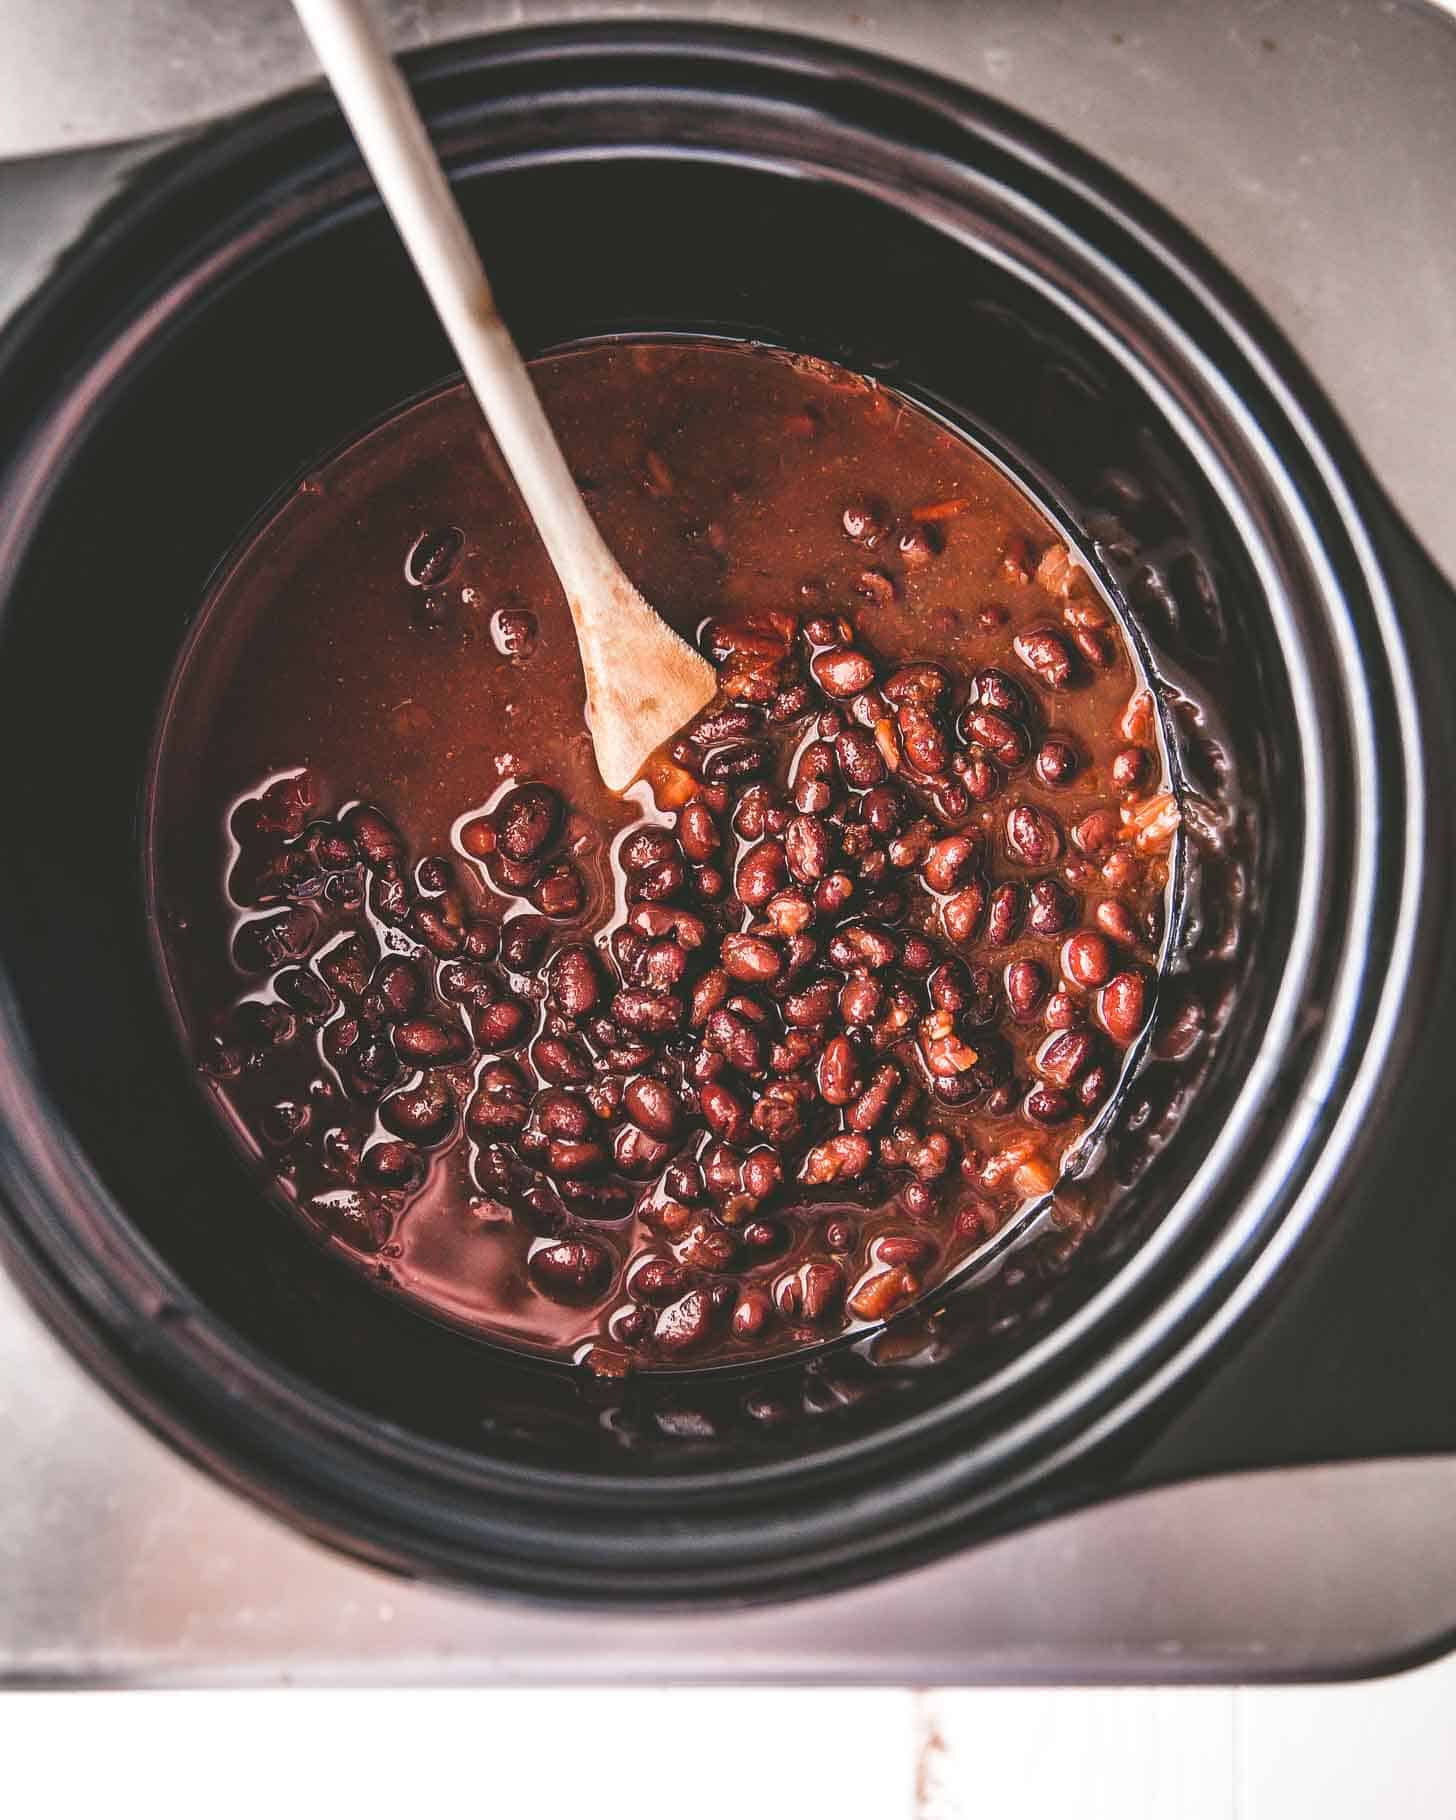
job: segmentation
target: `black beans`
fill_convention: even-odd
[[[1022,687],[1002,670],[992,667],[979,670],[973,679],[971,695],[972,704],[993,710],[1023,724],[1028,719],[1030,710],[1026,694]]]
[[[447,1134],[454,1122],[455,1099],[447,1081],[438,1075],[426,1073],[416,1086],[403,1089],[383,1100],[379,1108],[380,1121],[397,1136],[425,1144],[437,1143]]]
[[[1038,1055],[1037,1066],[1045,1078],[1058,1088],[1069,1088],[1092,1060],[1094,1044],[1091,1034],[1084,1030],[1068,1030],[1051,1036]]]
[[[878,971],[892,966],[900,954],[900,943],[887,929],[868,922],[857,922],[846,925],[831,938],[828,954],[835,965],[847,969],[857,967]]]
[[[711,707],[698,716],[689,729],[689,736],[692,742],[706,748],[727,741],[753,735],[762,729],[762,716],[754,707],[742,703],[720,703]]]
[[[976,936],[986,905],[986,890],[982,880],[974,879],[943,901],[940,908],[942,925],[948,938],[957,943],[969,942]]]
[[[477,1042],[485,1051],[503,1051],[514,1047],[526,1039],[530,1023],[530,1013],[525,1003],[513,995],[507,994],[476,1007],[472,1013],[472,1029]]]
[[[1041,937],[1057,936],[1070,928],[1078,915],[1076,899],[1056,878],[1047,877],[1034,881],[1028,888],[1028,925],[1032,933]]]
[[[586,1016],[596,1007],[600,994],[600,982],[592,950],[582,944],[575,944],[562,949],[553,958],[547,970],[548,989],[565,1016],[576,1019]]]
[[[735,889],[741,901],[751,908],[761,908],[787,880],[788,872],[784,845],[779,839],[768,839],[751,849],[740,863],[736,874]]]
[[[394,1032],[394,1045],[401,1058],[426,1066],[446,1065],[464,1060],[470,1053],[471,1045],[469,1037],[462,1026],[427,1017],[410,1019],[398,1025]]]
[[[909,703],[929,709],[938,704],[948,691],[949,679],[945,671],[935,664],[918,663],[903,666],[893,672],[883,685],[883,693],[893,704]]]
[[[540,784],[523,784],[510,790],[494,812],[494,822],[499,851],[513,861],[524,862],[534,859],[550,844],[559,830],[562,817],[562,804],[555,792]]]
[[[867,790],[880,783],[885,775],[885,764],[876,741],[871,734],[856,728],[849,728],[839,733],[833,742],[840,771],[846,782],[856,789]]]
[[[721,847],[721,837],[711,812],[701,802],[690,802],[679,812],[678,837],[683,850],[690,860],[701,862],[709,860]]]
[[[1051,788],[1064,788],[1074,780],[1080,767],[1080,757],[1075,747],[1068,740],[1050,736],[1042,744],[1037,752],[1034,768],[1041,782]]]
[[[1149,756],[1142,748],[1130,746],[1118,752],[1112,761],[1111,770],[1112,782],[1121,795],[1136,794],[1143,786],[1150,768]]]
[[[770,756],[767,746],[758,741],[739,741],[713,748],[704,760],[702,774],[708,783],[722,783],[760,775],[768,767]]]
[[[595,1068],[591,1056],[579,1038],[541,1036],[531,1048],[531,1061],[537,1073],[544,1079],[560,1085],[581,1085],[593,1079]]]
[[[611,1256],[602,1245],[590,1239],[575,1238],[546,1244],[532,1253],[528,1266],[533,1285],[550,1300],[569,1304],[593,1300],[604,1293],[612,1274]]]
[[[820,1094],[829,1105],[844,1106],[859,1093],[862,1087],[856,1054],[853,1046],[845,1036],[832,1037],[819,1060],[817,1077]]]
[[[626,871],[635,874],[649,871],[677,856],[677,843],[665,829],[653,827],[632,830],[624,838],[618,850],[619,861]]]
[[[1006,946],[1015,940],[1020,931],[1025,913],[1023,893],[1015,883],[1008,882],[998,887],[991,895],[987,915],[986,940],[993,946]]]
[[[359,805],[349,811],[344,819],[344,827],[369,865],[373,867],[398,864],[404,856],[404,844],[393,824],[377,811],[367,806]]]
[[[1104,935],[1086,929],[1078,931],[1068,938],[1062,949],[1062,970],[1069,981],[1087,991],[1105,985],[1112,976],[1115,966],[1112,947]]]
[[[721,950],[723,970],[733,979],[747,983],[758,984],[776,979],[783,969],[783,958],[780,949],[773,941],[753,935],[729,935],[724,938]]]
[[[426,983],[412,962],[392,955],[382,961],[374,977],[373,988],[383,1003],[385,1017],[394,1023],[411,1019],[422,1007],[426,993]]]
[[[968,711],[962,725],[963,737],[978,744],[984,752],[1009,771],[1026,762],[1029,749],[1027,735],[1021,726],[1007,716],[988,707]]]
[[[1043,686],[1054,692],[1062,692],[1071,686],[1075,676],[1075,665],[1070,647],[1060,633],[1047,626],[1032,629],[1016,637],[1012,644],[1017,656],[1036,676]]]
[[[922,864],[922,877],[931,890],[944,894],[955,890],[975,868],[979,856],[980,846],[978,837],[968,833],[957,833],[943,838],[931,845]]]
[[[938,776],[945,770],[949,759],[949,745],[945,733],[927,709],[907,700],[898,706],[895,718],[905,757],[914,768],[926,776]]]
[[[1061,850],[1061,836],[1050,814],[1026,804],[1020,804],[1009,810],[1005,825],[1006,850],[1014,860],[1027,867],[1042,867],[1055,862]]]
[[[926,571],[939,555],[957,585],[957,541],[981,538],[974,520],[952,530],[867,499],[846,509],[845,530],[867,553],[828,567],[806,618],[764,607],[723,616],[704,636],[722,666],[723,692],[669,744],[630,825],[596,820],[541,781],[509,779],[494,804],[458,820],[453,854],[410,855],[398,827],[369,804],[323,820],[317,783],[238,810],[236,885],[256,910],[235,937],[250,997],[205,1050],[220,1079],[252,1078],[278,1044],[292,1045],[287,1073],[248,1094],[257,1133],[305,1205],[329,1181],[383,1209],[376,1251],[397,1215],[424,1233],[438,1206],[404,1211],[444,1146],[435,1188],[456,1191],[462,1165],[480,1191],[467,1215],[492,1233],[481,1268],[584,1315],[540,1323],[607,1373],[726,1349],[799,1344],[843,1321],[890,1316],[1032,1196],[1055,1186],[1056,1159],[1118,1091],[1121,1056],[1149,1016],[1167,849],[1138,841],[1161,784],[1151,706],[1107,729],[1101,667],[1123,655],[1106,610],[1076,593],[1029,594],[1030,546],[992,588],[1023,588],[1017,610],[981,598],[944,606]],[[947,662],[882,663],[860,635],[901,595],[922,614]],[[518,900],[503,927],[481,912],[491,890]],[[968,652],[1003,652],[1008,668],[968,668]],[[717,552],[726,530],[686,526]],[[442,557],[419,547],[420,574]],[[315,1046],[329,1066],[311,1082]]]
[[[1103,989],[1100,996],[1099,1009],[1103,1025],[1116,1043],[1125,1048],[1137,1036],[1146,1020],[1147,1010],[1147,989],[1145,977],[1137,971],[1124,971],[1114,976]]]
[[[811,661],[810,668],[816,682],[829,695],[838,699],[848,698],[869,687],[875,680],[875,669],[870,659],[861,652],[850,648],[838,647],[820,652]]]
[[[1047,994],[1049,984],[1045,970],[1036,960],[1024,959],[1013,963],[1006,971],[1006,994],[1014,1017],[1022,1022],[1034,1018]]]
[[[798,815],[790,822],[784,834],[784,851],[789,871],[799,883],[809,884],[820,880],[829,869],[832,847],[829,830],[825,822],[817,816]]]
[[[628,1083],[623,1095],[624,1108],[633,1121],[652,1137],[662,1140],[671,1138],[678,1129],[682,1115],[682,1102],[667,1084],[650,1076],[640,1076]]]
[[[682,999],[674,994],[658,994],[648,991],[627,989],[618,992],[612,1003],[612,1015],[616,1022],[628,1029],[652,1035],[664,1035],[676,1030],[683,1021],[685,1009]]]
[[[370,1145],[362,1155],[362,1172],[367,1179],[378,1186],[399,1191],[407,1190],[418,1185],[425,1175],[424,1161],[410,1145],[400,1141],[386,1140]]]

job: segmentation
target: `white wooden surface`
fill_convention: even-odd
[[[1376,1820],[1456,1817],[1456,1659],[1382,1682],[1328,1688],[948,1691],[676,1690],[11,1694],[0,1696],[0,1761],[6,1813],[229,1820],[338,1816],[343,1820],[577,1820],[816,1820],[839,1811],[860,1820],[1040,1820]]]

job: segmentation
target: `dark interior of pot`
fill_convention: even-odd
[[[138,826],[148,753],[169,674],[215,565],[284,481],[400,402],[450,376],[453,363],[381,211],[361,193],[332,121],[318,108],[192,197],[197,247],[122,241],[109,255],[134,298],[152,292],[157,324],[128,349],[120,297],[78,425],[51,452],[4,605],[0,738],[10,790],[0,942],[29,1070],[52,1112],[51,1142],[90,1172],[91,1205],[58,1214],[112,1263],[144,1240],[129,1289],[211,1360],[235,1345],[293,1409],[332,1402],[382,1435],[459,1449],[470,1460],[639,1479],[841,1457],[952,1406],[970,1452],[1032,1391],[1016,1361],[1071,1371],[1112,1344],[1090,1318],[1116,1290],[1118,1333],[1210,1253],[1298,1091],[1300,1047],[1277,1004],[1295,971],[1307,1004],[1326,994],[1346,885],[1329,887],[1319,928],[1310,925],[1310,843],[1344,818],[1350,763],[1333,686],[1312,709],[1309,679],[1331,662],[1320,605],[1284,585],[1304,556],[1273,548],[1261,476],[1237,524],[1178,417],[1131,378],[1124,349],[1002,246],[1000,229],[970,206],[953,231],[870,185],[721,151],[605,149],[587,109],[574,155],[523,156],[513,128],[464,106],[469,73],[443,87],[462,200],[486,247],[506,316],[528,353],[592,335],[662,330],[756,337],[882,377],[971,426],[1020,464],[1075,526],[1147,647],[1176,728],[1198,858],[1163,1033],[1136,1084],[1109,1162],[1128,1186],[1103,1230],[1052,1232],[993,1280],[960,1291],[876,1345],[747,1370],[606,1381],[520,1359],[429,1321],[343,1270],[265,1193],[200,1094],[163,1003],[142,903]],[[1188,1191],[1268,1052],[1272,1031],[1283,1056],[1215,1199]],[[1197,1000],[1195,1041],[1166,1032],[1190,1001]],[[323,144],[325,181],[288,190]],[[1305,674],[1291,680],[1290,651],[1302,639]],[[163,263],[181,282],[158,290]]]

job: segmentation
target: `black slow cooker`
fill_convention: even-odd
[[[843,1354],[802,1362],[596,1387],[433,1325],[347,1275],[264,1197],[191,1083],[162,1002],[143,912],[138,831],[146,759],[165,682],[213,567],[282,479],[450,370],[450,359],[331,102],[316,93],[273,106],[161,158],[13,320],[0,345],[0,733],[8,784],[0,916],[0,1185],[7,1261],[63,1338],[140,1417],[237,1488],[355,1555],[417,1574],[557,1601],[677,1604],[791,1596],[873,1576],[1133,1485],[1233,1466],[1452,1448],[1455,1252],[1445,1205],[1455,1093],[1441,1046],[1456,990],[1446,925],[1454,601],[1288,348],[1239,289],[1177,226],[1108,172],[1005,108],[918,73],[806,41],[700,28],[637,27],[511,35],[420,57],[410,70],[519,340],[531,351],[611,332],[703,330],[763,338],[880,374],[986,428],[1067,511],[1176,697],[1182,680],[1216,679],[1220,721],[1206,748],[1235,756],[1250,834],[1218,1043],[1200,1055],[1196,1093],[1169,1067],[1142,1083],[1142,1162],[1116,1221],[1002,1321],[966,1320],[959,1340],[898,1361]],[[1187,563],[1139,546],[1137,502],[1155,500]]]

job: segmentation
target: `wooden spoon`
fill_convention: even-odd
[[[599,771],[608,788],[621,792],[633,781],[654,749],[682,727],[716,693],[716,676],[712,666],[664,623],[628,578],[607,547],[579,494],[525,366],[496,307],[481,261],[407,87],[362,0],[294,0],[295,8],[545,546],[569,603],[584,668],[589,719]]]

